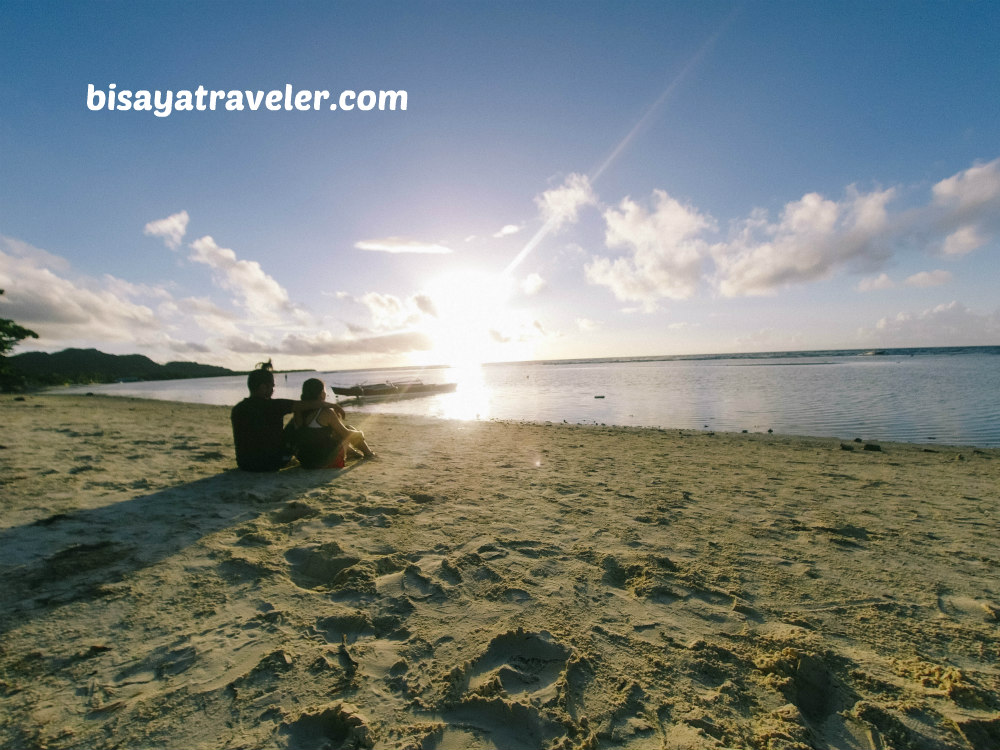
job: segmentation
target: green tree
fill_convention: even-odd
[[[11,320],[0,318],[0,390],[7,390],[19,387],[23,384],[23,378],[8,371],[7,355],[21,341],[27,338],[38,338],[38,334],[31,330],[23,327]],[[4,290],[0,289],[0,295],[4,294]]]

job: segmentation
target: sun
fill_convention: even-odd
[[[464,367],[508,359],[512,341],[510,331],[515,328],[517,316],[509,305],[514,290],[512,282],[508,276],[472,270],[461,270],[439,275],[426,285],[425,292],[434,310],[424,328],[435,344],[431,354],[436,363]]]

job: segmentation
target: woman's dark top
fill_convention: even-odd
[[[303,426],[295,428],[295,454],[300,464],[305,468],[324,468],[329,466],[335,457],[339,447],[340,442],[331,426],[307,426],[318,417],[319,412],[315,412],[307,419],[303,419]]]

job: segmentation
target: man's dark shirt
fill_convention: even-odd
[[[295,401],[287,399],[270,399],[255,397],[248,397],[232,408],[231,417],[237,464],[242,470],[266,472],[279,470],[289,462],[290,456],[285,455],[283,448],[283,417],[292,412]]]

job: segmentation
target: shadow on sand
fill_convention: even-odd
[[[212,533],[253,519],[314,488],[334,481],[357,467],[356,463],[344,469],[309,471],[295,468],[272,474],[255,474],[235,470],[94,508],[53,515],[32,523],[0,530],[0,634],[36,617],[77,600],[98,598],[113,593],[115,584],[131,574],[186,548]]]

